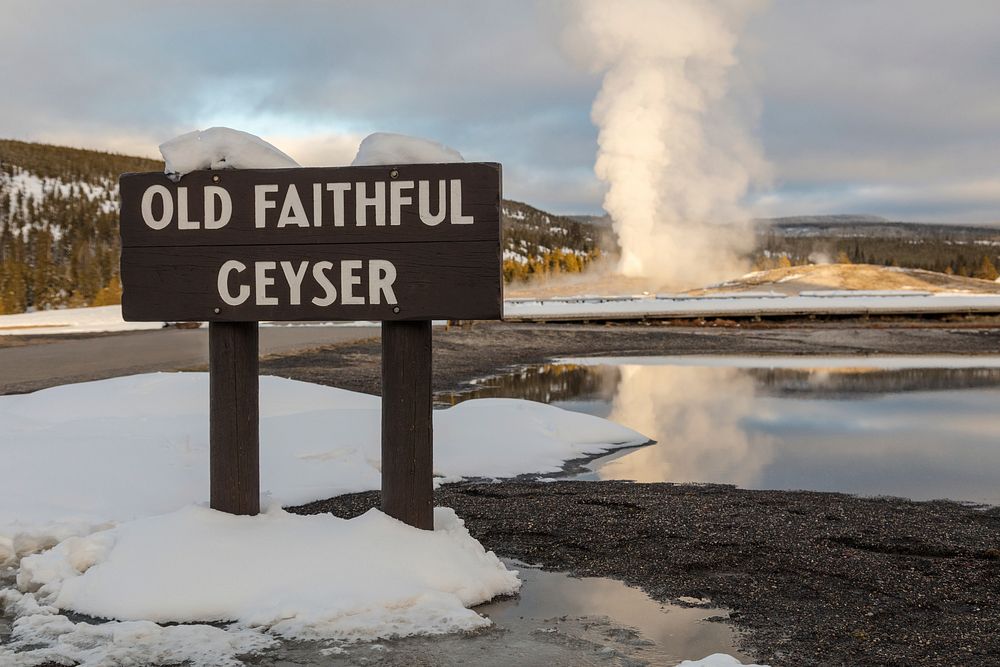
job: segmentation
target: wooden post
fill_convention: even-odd
[[[431,341],[431,321],[384,321],[382,327],[382,508],[386,514],[418,528],[433,530],[433,473],[432,452]]]
[[[209,324],[210,372],[210,504],[213,509],[239,515],[255,515],[259,513],[259,391],[258,322],[214,322]]]

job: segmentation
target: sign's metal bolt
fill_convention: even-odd
[[[222,310],[218,307],[214,308],[214,314],[219,314],[221,311]]]
[[[399,174],[398,170],[394,169],[390,171],[390,177],[393,178],[397,178]]]
[[[221,178],[218,174],[212,176],[212,180],[215,184],[216,183],[220,182]]]
[[[394,314],[395,313],[399,313],[400,312],[400,308],[397,306],[396,305],[393,309]]]

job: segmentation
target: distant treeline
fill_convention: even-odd
[[[759,231],[757,249],[753,258],[756,269],[768,269],[786,265],[829,262],[897,266],[927,270],[962,276],[994,280],[998,277],[997,267],[1000,263],[1000,230],[980,227],[951,227],[943,225],[896,224],[845,227],[841,229],[811,228],[802,226],[765,228]]]

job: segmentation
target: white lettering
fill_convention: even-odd
[[[217,283],[219,295],[225,303],[231,306],[238,306],[245,302],[250,296],[250,286],[245,284],[240,284],[238,294],[234,297],[229,289],[229,276],[233,271],[242,272],[247,268],[245,264],[237,260],[228,260],[221,266],[218,276]]]
[[[352,188],[350,183],[326,183],[326,190],[334,192],[334,227],[343,227],[345,215],[344,193]]]
[[[287,261],[282,261],[280,264],[289,287],[290,296],[288,301],[292,305],[301,305],[301,286],[308,267],[308,262],[304,261],[300,262],[298,270],[293,269],[292,263]]]
[[[318,227],[322,227],[322,195],[323,191],[321,183],[313,183],[313,226]]]
[[[363,264],[361,260],[345,260],[341,262],[341,303],[345,305],[357,305],[365,303],[364,297],[355,295],[353,290],[355,286],[361,284],[361,276],[355,275],[355,271],[361,269]]]
[[[291,184],[286,194],[282,208],[279,217],[277,227],[282,228],[288,225],[293,224],[300,227],[309,227],[310,224],[306,215],[305,210],[295,185]]]
[[[460,179],[451,179],[451,195],[450,206],[451,218],[450,223],[458,225],[473,224],[474,220],[472,216],[462,215],[461,211],[462,207],[462,194],[461,189],[462,185]]]
[[[273,271],[276,267],[276,263],[272,261],[265,262],[255,262],[255,275],[256,283],[255,287],[256,305],[278,305],[278,298],[267,296],[266,291],[268,286],[274,285],[274,278],[267,275],[267,271]]]
[[[425,225],[432,226],[436,226],[444,220],[446,212],[446,182],[442,180],[439,183],[438,212],[432,215],[430,212],[430,182],[421,180],[418,185],[419,213],[420,219]]]
[[[362,227],[367,225],[367,210],[370,206],[375,208],[375,224],[380,227],[385,225],[385,182],[375,182],[374,187],[375,191],[373,196],[367,196],[367,184],[359,181],[356,185],[357,189],[356,204],[356,226]]]
[[[389,260],[369,260],[369,304],[381,304],[381,297],[384,293],[387,304],[396,304],[397,300],[392,287],[397,275],[394,265]]]
[[[162,230],[168,226],[173,214],[173,202],[168,189],[161,185],[153,185],[146,189],[141,200],[141,212],[143,220],[148,227],[155,230]],[[162,213],[160,218],[155,218],[152,212],[152,206],[153,196],[159,195],[162,207]]]
[[[278,185],[255,185],[255,228],[264,228],[266,224],[266,211],[276,207],[276,203],[267,199],[267,194],[277,192],[279,188]]]
[[[330,261],[321,261],[314,264],[312,272],[314,279],[324,290],[323,298],[313,297],[311,301],[314,305],[322,307],[327,307],[335,302],[337,295],[337,290],[324,272],[334,267]]]
[[[232,202],[230,194],[223,188],[216,186],[206,186],[204,190],[204,229],[218,229],[223,227],[230,221],[232,214]],[[217,198],[221,204],[221,209],[218,219],[215,215],[216,207],[215,201]]]
[[[184,230],[200,229],[200,221],[188,219],[188,194],[187,187],[177,187],[178,228]]]
[[[401,211],[402,206],[412,204],[412,198],[408,196],[402,196],[402,190],[412,190],[414,186],[414,181],[392,181],[390,184],[390,225],[396,226],[400,225]]]

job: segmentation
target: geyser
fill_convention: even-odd
[[[626,276],[644,276],[660,285],[676,288],[697,286],[738,275],[746,268],[741,257],[752,241],[740,201],[767,168],[749,128],[755,115],[733,90],[730,80],[738,63],[736,48],[741,27],[758,2],[715,0],[577,0],[566,44],[592,71],[604,73],[602,86],[592,106],[592,119],[600,130],[595,172],[608,186],[603,205],[612,218],[622,251],[619,270]]]

